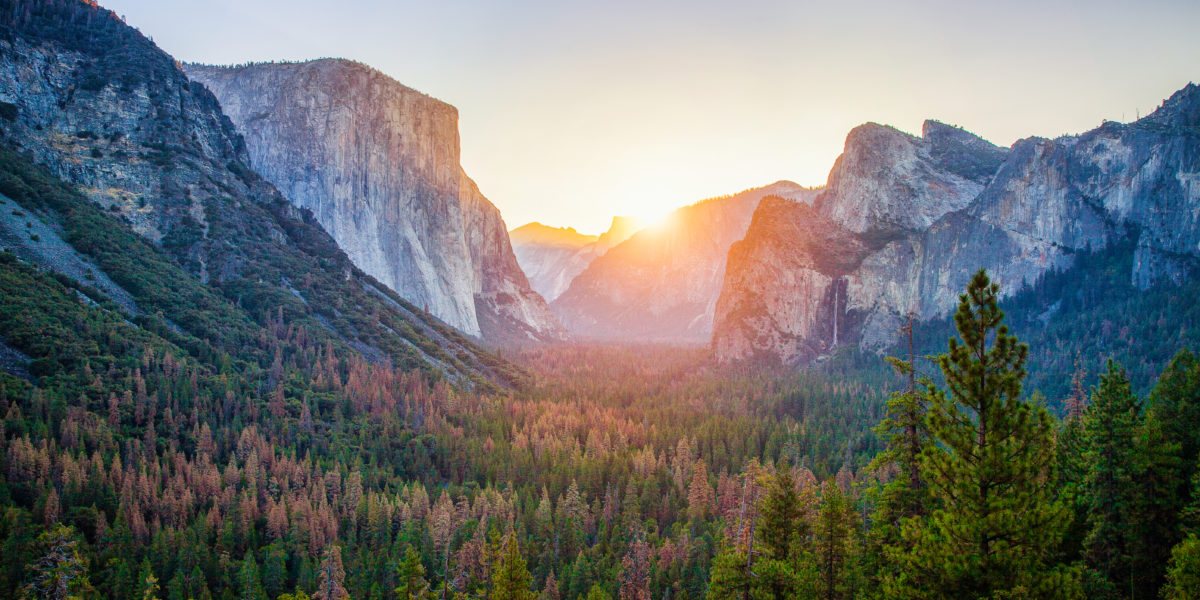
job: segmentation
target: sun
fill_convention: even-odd
[[[639,214],[634,215],[638,221],[641,229],[659,229],[665,226],[668,221],[673,209],[669,208],[652,207],[648,207]]]

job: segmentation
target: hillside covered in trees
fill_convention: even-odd
[[[37,598],[489,598],[493,599],[810,598],[1194,598],[1200,547],[1196,534],[1200,407],[1200,360],[1181,351],[1144,398],[1134,394],[1122,367],[1112,362],[1097,380],[1077,378],[1060,420],[1021,387],[1030,350],[1007,334],[991,283],[979,275],[955,317],[958,339],[936,359],[940,384],[917,380],[906,360],[890,376],[867,357],[846,355],[802,372],[715,369],[703,352],[653,347],[554,347],[507,357],[531,373],[519,388],[470,391],[418,371],[403,372],[338,353],[331,344],[307,344],[272,320],[255,351],[274,358],[263,371],[189,346],[168,328],[135,327],[113,306],[94,301],[85,286],[0,254],[0,325],[11,367],[0,378],[3,445],[0,449],[0,536],[6,560],[0,572],[0,596]]]

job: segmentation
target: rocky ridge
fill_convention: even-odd
[[[920,138],[878,125],[864,125],[849,133],[844,152],[831,171],[828,187],[809,208],[784,202],[762,203],[744,240],[731,249],[712,339],[714,355],[723,362],[757,358],[800,364],[820,356],[841,344],[857,344],[868,350],[890,346],[903,319],[909,312],[924,320],[950,313],[971,274],[985,267],[1008,296],[1031,284],[1049,270],[1069,267],[1078,253],[1132,239],[1137,248],[1131,277],[1142,289],[1159,280],[1181,278],[1200,258],[1200,88],[1191,84],[1171,97],[1154,114],[1130,124],[1108,122],[1088,133],[1054,139],[1028,138],[1004,150],[960,129],[928,120]]]
[[[438,370],[454,380],[494,378],[494,358],[353,266],[306,210],[294,206],[254,171],[244,142],[211,93],[185,76],[176,61],[112,13],[89,3],[61,0],[18,0],[0,16],[0,121],[5,151],[20,153],[5,165],[34,164],[82,193],[93,204],[154,247],[154,252],[120,246],[105,248],[74,246],[83,258],[39,259],[47,253],[23,252],[24,257],[69,276],[82,265],[104,263],[123,272],[94,272],[98,282],[117,281],[120,285],[101,285],[128,310],[154,311],[207,344],[239,353],[258,344],[252,331],[280,321],[312,340],[326,339],[377,362],[388,362],[403,368]],[[123,261],[161,255],[164,280],[139,280]],[[49,227],[59,228],[70,213],[38,215]],[[107,237],[114,242],[127,239],[115,231]]]

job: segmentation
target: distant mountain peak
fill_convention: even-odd
[[[555,227],[546,225],[539,222],[532,222],[516,228],[509,232],[510,238],[514,244],[542,244],[579,247],[596,242],[600,236],[596,235],[590,235],[579,233],[574,227]]]
[[[621,243],[631,237],[646,226],[641,219],[631,216],[614,216],[608,230],[599,236],[599,243],[610,247]]]

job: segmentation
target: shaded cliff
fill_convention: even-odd
[[[456,108],[406,87],[370,67],[344,60],[327,59],[308,62],[224,67],[184,65],[189,77],[211,89],[246,140],[252,166],[298,206],[309,209],[356,265],[404,297],[464,332],[495,342],[562,338],[562,331],[541,297],[531,290],[513,255],[500,214],[462,170],[459,163],[458,117]]]
[[[708,200],[676,210],[663,222],[640,231],[592,262],[551,305],[568,330],[584,338],[627,340],[654,340],[703,344],[710,337],[715,306],[724,279],[726,257],[732,244],[743,237],[756,207],[765,196],[782,196],[806,203],[817,193],[791,182],[782,181],[765,187],[748,190],[732,196]]]
[[[1038,281],[1047,272],[1071,267],[1077,255],[1119,242],[1137,250],[1127,277],[1142,290],[1160,280],[1177,280],[1200,262],[1200,117],[1200,88],[1190,85],[1165,102],[1157,112],[1132,124],[1107,123],[1087,133],[1050,140],[1030,137],[1002,150],[965,131],[928,121],[920,139],[873,123],[853,130],[824,190],[811,209],[775,202],[762,205],[744,240],[732,249],[712,340],[713,353],[723,362],[758,357],[792,363],[808,361],[848,342],[876,350],[892,344],[903,318],[911,313],[926,321],[950,313],[972,273],[986,267],[1008,296]],[[817,245],[821,254],[844,259],[823,262],[813,257]]]
[[[440,371],[453,379],[498,379],[496,359],[354,267],[307,211],[294,206],[249,167],[250,159],[242,140],[212,94],[188,79],[172,58],[107,10],[80,1],[10,2],[0,18],[0,100],[4,105],[3,144],[21,153],[6,160],[8,194],[31,210],[80,254],[80,260],[38,259],[48,253],[28,252],[22,256],[72,277],[70,262],[88,261],[116,286],[104,286],[119,305],[163,319],[166,329],[191,340],[200,356],[220,354],[271,364],[264,340],[285,333],[312,344],[331,343],[335,349],[404,368]],[[68,183],[69,192],[45,181],[48,176]],[[78,189],[91,204],[77,205],[73,189]],[[66,198],[54,205],[46,197]]]

